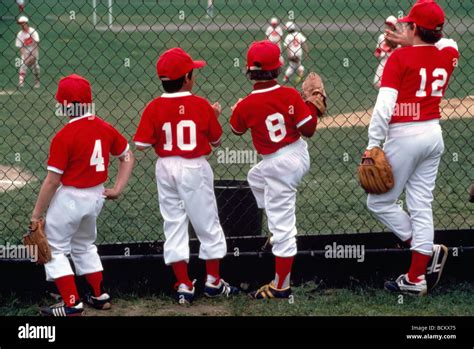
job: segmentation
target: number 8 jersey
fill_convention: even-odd
[[[416,45],[400,48],[394,51],[387,61],[382,75],[381,88],[387,88],[396,90],[398,95],[394,112],[390,123],[425,121],[441,118],[439,106],[453,71],[458,62],[459,54],[456,43],[450,39],[441,39],[434,45]]]
[[[271,81],[272,82],[256,83],[257,87],[264,87],[255,89],[245,98],[237,104],[232,114],[230,122],[233,132],[237,134],[244,134],[249,128],[251,131],[253,143],[258,153],[264,155],[269,155],[290,144],[298,140],[301,136],[298,128],[302,126],[313,118],[310,110],[296,90],[292,88],[281,86]]]
[[[47,169],[50,171],[62,174],[61,183],[65,186],[70,186],[78,188],[87,188],[96,186],[103,183],[107,180],[108,174],[109,156],[111,155],[119,157],[125,155],[129,148],[126,138],[122,135],[111,125],[96,116],[89,114],[74,118],[56,134],[51,143]]]
[[[206,99],[194,95],[190,92],[178,92],[174,93],[166,93],[150,102],[145,108],[134,138],[135,144],[142,147],[153,146],[158,157],[177,156],[185,158],[197,158],[211,153],[210,143],[216,146],[220,141],[222,134],[222,129],[212,107]]]

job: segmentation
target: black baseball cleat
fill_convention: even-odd
[[[99,297],[96,297],[89,293],[88,293],[85,298],[85,303],[94,308],[98,310],[107,310],[111,309],[111,299],[110,295],[106,293],[102,293]]]
[[[253,299],[288,299],[292,293],[291,287],[287,286],[289,287],[282,289],[278,289],[274,286],[273,281],[268,284],[261,287],[257,290],[248,294]]]
[[[176,293],[176,299],[179,304],[184,305],[189,305],[193,302],[195,293],[195,289],[194,284],[195,280],[194,279],[192,289],[191,289],[187,286],[185,284],[181,284],[177,286]]]
[[[213,298],[221,296],[228,297],[239,294],[239,289],[236,287],[232,286],[228,283],[226,282],[222,279],[220,279],[219,283],[216,285],[206,282],[204,290],[205,297],[206,296],[210,298]]]
[[[74,306],[66,306],[63,301],[54,305],[50,306],[41,307],[40,312],[41,316],[50,317],[48,316],[55,317],[63,317],[78,316],[82,316],[84,312],[83,303],[78,301]]]
[[[409,281],[407,274],[401,274],[396,280],[392,280],[385,282],[384,287],[387,290],[391,292],[422,296],[427,294],[427,285],[424,276],[420,276],[421,280],[415,283]]]
[[[435,244],[433,247],[433,253],[428,265],[426,272],[426,281],[428,290],[432,290],[438,283],[441,277],[448,255],[448,249],[445,245]]]

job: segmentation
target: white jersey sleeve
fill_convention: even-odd
[[[377,99],[372,115],[368,131],[369,143],[367,149],[371,149],[375,147],[379,147],[385,140],[388,132],[389,123],[393,114],[398,96],[398,91],[392,88],[382,87],[379,91]]]
[[[307,39],[306,38],[302,33],[298,33],[297,37],[299,42],[301,43],[299,44],[301,44],[305,43]]]
[[[268,26],[265,32],[265,34],[267,38],[269,37],[273,30],[274,29],[270,26]]]
[[[23,45],[23,43],[21,39],[21,32],[19,32],[16,37],[15,44],[15,45],[17,48],[21,48]]]
[[[39,43],[40,40],[38,31],[36,29],[30,28],[30,34],[32,39],[37,43]]]
[[[436,47],[440,50],[441,50],[448,47],[454,48],[457,52],[458,50],[459,52],[457,42],[452,39],[445,38],[441,38],[438,42],[435,43],[435,47]]]
[[[291,43],[293,39],[291,34],[290,34],[286,36],[284,40],[284,46],[287,47],[289,47],[287,46]]]

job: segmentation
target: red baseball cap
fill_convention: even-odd
[[[277,45],[273,43],[268,40],[262,40],[264,41],[253,42],[250,47],[247,54],[247,69],[251,71],[258,70],[263,70],[268,71],[276,69],[281,67],[280,55],[281,55],[280,49]]]
[[[186,53],[183,49],[179,48],[173,48],[164,52],[158,59],[156,67],[158,76],[160,80],[168,81],[169,80],[175,80],[185,75],[194,69],[198,69],[203,67],[207,64],[204,60],[193,61],[189,54]]]
[[[59,81],[58,86],[57,92],[55,97],[58,102],[62,104],[68,104],[73,102],[86,103],[92,103],[92,96],[91,87],[89,81],[81,76],[76,74],[72,74],[63,78]]]
[[[412,22],[416,24],[421,27],[432,30],[441,30],[444,24],[445,19],[445,15],[442,9],[436,2],[432,1],[420,0],[414,5],[407,16],[400,19],[397,21],[403,23]]]

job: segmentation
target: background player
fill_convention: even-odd
[[[368,195],[367,206],[376,216],[383,223],[403,241],[411,246],[412,254],[411,263],[408,273],[386,283],[385,288],[391,291],[423,295],[439,281],[447,255],[447,247],[440,245],[433,245],[434,231],[431,202],[441,156],[444,150],[443,138],[439,120],[441,116],[439,106],[459,56],[457,45],[453,40],[441,39],[445,16],[440,6],[434,2],[419,2],[413,6],[408,16],[397,21],[405,24],[404,38],[395,43],[411,42],[411,46],[399,48],[388,59],[383,74],[380,89],[369,128],[369,140],[368,149],[380,146],[384,142],[384,150],[388,160],[392,167],[395,184],[393,190],[381,195]],[[396,203],[402,191],[405,191],[409,215]],[[403,113],[399,110],[408,110],[412,112]]]
[[[379,88],[382,75],[384,67],[388,58],[396,47],[390,41],[386,40],[385,36],[383,33],[378,36],[376,51],[375,49],[374,55],[379,59],[379,63],[376,70],[373,83],[375,88]],[[395,16],[389,16],[385,21],[385,29],[396,31],[397,20]]]
[[[18,8],[20,13],[24,12],[25,6],[25,0],[16,0],[16,2],[18,6]]]
[[[252,43],[247,54],[247,73],[250,79],[255,81],[252,92],[234,106],[230,122],[233,132],[238,135],[242,135],[250,128],[254,146],[263,159],[249,171],[247,178],[259,208],[264,208],[268,219],[268,225],[271,235],[272,252],[275,256],[275,279],[250,295],[255,299],[270,298],[287,298],[291,295],[290,277],[293,260],[297,252],[296,239],[297,232],[295,211],[297,187],[310,166],[310,162],[307,144],[300,136],[310,137],[316,132],[317,116],[325,110],[318,111],[313,104],[304,102],[298,91],[292,88],[279,86],[276,80],[280,72],[280,51],[277,45],[268,41],[261,41]],[[323,91],[318,97],[322,99]]]
[[[272,17],[270,21],[270,25],[266,28],[265,35],[267,39],[278,46],[281,51],[281,43],[283,39],[283,30],[281,26],[279,25],[279,21],[276,17]],[[283,56],[280,56],[280,58],[282,65],[284,64],[284,60]]]
[[[74,274],[67,256],[71,255],[77,275],[84,276],[91,288],[91,294],[87,295],[85,301],[90,305],[98,309],[110,309],[110,296],[102,289],[102,266],[95,243],[97,233],[96,220],[102,208],[105,199],[115,199],[119,197],[129,178],[134,164],[134,158],[127,141],[114,127],[89,112],[92,101],[90,84],[86,79],[74,74],[60,80],[56,96],[57,100],[71,117],[69,123],[56,134],[51,143],[48,164],[48,174],[42,185],[31,219],[37,222],[47,209],[45,231],[52,254],[52,260],[45,264],[47,281],[54,281],[64,301],[54,306],[41,308],[42,316],[73,316],[82,314],[83,308],[76,286]],[[103,184],[108,178],[109,154],[117,157],[120,161],[116,182],[112,189],[104,189]]]
[[[284,45],[288,59],[289,63],[288,67],[285,72],[283,80],[286,84],[289,80],[296,72],[297,76],[295,80],[295,85],[299,84],[304,74],[305,69],[302,63],[303,53],[307,56],[309,55],[309,51],[308,46],[306,42],[306,37],[302,33],[298,32],[296,26],[294,22],[287,22],[285,26],[288,33],[284,40]]]
[[[35,88],[40,88],[40,77],[39,54],[39,41],[40,41],[38,32],[33,28],[29,26],[29,19],[25,16],[20,16],[17,22],[21,27],[21,28],[16,37],[15,45],[20,51],[21,64],[19,70],[19,86],[20,88],[24,86],[24,81],[29,67],[31,69],[35,77]]]
[[[159,157],[156,164],[156,173],[160,210],[164,220],[164,232],[165,236],[164,251],[165,264],[172,266],[176,279],[177,298],[181,305],[193,301],[195,290],[194,285],[188,275],[189,249],[188,225],[190,221],[201,244],[198,257],[206,261],[207,276],[204,293],[207,297],[228,296],[238,293],[238,289],[229,285],[220,276],[219,267],[220,261],[227,253],[226,241],[219,220],[214,190],[213,172],[205,156],[211,153],[210,145],[217,146],[221,143],[222,129],[217,118],[221,111],[220,105],[216,103],[211,106],[207,100],[191,93],[195,80],[193,69],[201,68],[207,64],[203,61],[193,61],[185,51],[179,48],[173,48],[163,53],[157,63],[157,73],[166,92],[149,103],[144,111],[134,139],[137,149],[142,150],[152,146]]]

